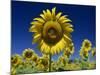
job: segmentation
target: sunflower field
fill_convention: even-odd
[[[95,69],[96,67],[96,63],[95,59],[94,61],[89,60],[92,58],[95,58],[96,54],[96,47],[92,47],[92,44],[90,40],[86,39],[84,39],[82,43],[78,54],[79,54],[80,57],[74,59],[70,59],[73,54],[74,54],[75,50],[74,44],[71,37],[71,33],[74,31],[73,26],[71,23],[72,22],[68,17],[67,15],[62,15],[62,12],[60,12],[56,13],[56,8],[55,6],[52,10],[46,9],[48,10],[43,10],[43,13],[40,14],[40,17],[34,18],[32,22],[31,23],[31,28],[30,26],[29,31],[33,33],[33,38],[32,43],[34,44],[38,44],[38,48],[42,54],[42,56],[39,56],[39,55],[35,53],[34,49],[28,48],[24,50],[23,51],[21,55],[19,54],[15,54],[11,56],[11,73],[12,75],[21,74],[39,73],[44,72],[49,72],[66,71],[85,70]],[[52,60],[52,56],[59,54],[61,51],[62,53],[63,54],[59,56],[57,60]]]

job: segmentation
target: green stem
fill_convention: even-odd
[[[51,72],[51,54],[49,54],[49,72]]]

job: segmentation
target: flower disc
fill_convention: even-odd
[[[44,41],[48,44],[52,45],[53,44],[57,44],[55,43],[59,42],[60,39],[61,41],[62,36],[62,31],[61,27],[59,23],[55,21],[49,21],[45,23],[43,30],[43,35]]]

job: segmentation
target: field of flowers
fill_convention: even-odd
[[[59,56],[58,60],[49,62],[49,55],[44,54],[42,55],[44,56],[40,57],[34,52],[35,51],[29,48],[24,50],[22,54],[23,55],[20,55],[16,54],[11,57],[11,71],[12,75],[15,74],[20,74],[33,73],[46,72],[50,72],[49,70],[50,66],[49,68],[49,63],[51,63],[51,72],[60,71],[67,71],[82,70],[86,70],[95,69],[96,67],[96,61],[94,60],[95,61],[90,61],[89,59],[89,55],[92,54],[92,58],[94,58],[96,53],[95,47],[93,48],[90,47],[90,50],[85,51],[84,48],[86,47],[83,45],[87,43],[86,41],[88,41],[88,45],[89,44],[90,44],[88,40],[83,41],[83,44],[80,50],[79,54],[81,58],[82,59],[75,58],[74,60],[70,60],[71,55],[74,53],[74,48],[71,47],[69,53],[68,50],[63,52],[64,53],[60,56]]]

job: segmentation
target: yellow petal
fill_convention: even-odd
[[[38,46],[41,50],[41,46],[42,46],[44,42],[41,38],[39,45]]]
[[[64,37],[69,40],[71,41],[71,39],[67,36],[64,34]]]
[[[45,53],[49,53],[50,48],[49,47],[45,42],[44,47],[45,45]]]
[[[39,35],[35,35],[32,42],[33,44],[40,41],[41,40],[40,37],[41,39],[41,34],[37,34]]]
[[[61,24],[64,30],[65,28],[66,27],[71,27],[72,29],[73,25],[69,23],[64,23],[62,24]]]
[[[42,50],[46,53],[47,53],[47,49],[46,51],[47,47],[45,43],[44,43],[43,47],[44,45],[44,50]]]
[[[45,20],[46,20],[46,17],[42,14],[40,14],[41,17]]]
[[[50,10],[47,9],[47,15],[46,15],[48,18],[49,19],[53,18],[52,17]]]
[[[44,42],[41,46],[41,51],[44,52]]]
[[[66,20],[66,17],[65,16],[61,16],[58,21],[59,22],[64,21],[62,20]]]
[[[68,27],[66,27],[65,30],[70,33],[74,31],[72,28]]]
[[[52,10],[52,16],[55,17],[56,8],[55,6]]]
[[[63,12],[59,12],[56,16],[57,21],[60,17],[62,13]]]
[[[42,23],[46,22],[41,18],[36,18],[33,20],[36,20]]]
[[[66,20],[61,21],[62,24],[67,22],[71,22],[71,20],[70,19],[66,19]]]
[[[34,39],[38,38],[42,35],[40,34],[38,34],[34,36]]]
[[[54,54],[58,53],[59,54],[62,49],[61,50],[60,42],[56,47],[56,53]]]
[[[55,49],[56,51],[55,46],[54,46],[50,48],[52,49],[50,50],[52,55],[56,54],[55,53]]]
[[[46,14],[47,14],[45,10],[43,10],[43,13],[46,19],[47,19]]]
[[[31,26],[29,30],[31,32],[38,32],[38,30],[34,27],[36,26]]]
[[[31,22],[32,25],[36,25],[40,26],[44,24],[42,23],[37,22],[39,21],[35,21]]]

